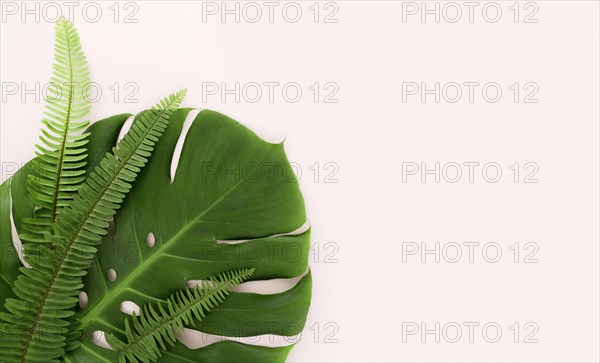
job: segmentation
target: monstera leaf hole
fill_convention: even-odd
[[[87,293],[83,291],[82,290],[79,294],[78,299],[79,297],[79,307],[83,309],[87,307],[89,300]]]
[[[113,269],[112,268],[108,270],[107,276],[110,282],[115,282],[117,279],[117,272]]]
[[[152,232],[148,233],[148,234],[146,238],[146,243],[149,248],[152,248],[155,244],[155,237],[153,233]]]
[[[109,350],[113,350],[113,349],[108,342],[107,342],[105,333],[103,331],[97,330],[92,333],[91,340],[95,345],[101,348],[107,349]]]
[[[183,149],[187,135],[192,125],[197,117],[201,111],[201,109],[192,109],[188,114],[183,123],[182,128],[173,152],[170,169],[170,179],[172,184],[174,180],[177,170]]]
[[[118,143],[124,138],[127,133],[131,128],[135,119],[135,115],[130,115],[126,120],[121,127],[117,138],[115,144],[114,142],[114,146],[118,146]]]
[[[10,219],[10,223],[12,236],[12,241],[13,245],[18,257],[21,262],[21,264],[27,268],[31,268],[31,267],[24,257],[23,247],[22,242],[18,235],[17,228],[14,221],[15,217],[12,212],[13,210],[13,198],[12,193],[7,193],[8,201],[8,207],[10,211],[8,214]],[[7,181],[9,189],[12,185],[11,179]]]
[[[131,301],[122,301],[120,305],[120,309],[122,313],[126,314],[131,315],[135,312],[137,316],[138,315],[140,314],[140,308],[138,305]]]
[[[308,268],[305,272],[298,276],[290,278],[285,278],[265,280],[248,281],[236,286],[232,290],[233,292],[258,294],[265,295],[271,295],[283,293],[290,290],[300,282],[310,271]],[[209,282],[205,280],[188,280],[185,285],[190,288]]]

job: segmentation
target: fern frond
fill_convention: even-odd
[[[85,178],[86,152],[85,146],[88,134],[83,132],[90,123],[85,119],[91,107],[84,92],[90,83],[90,74],[77,32],[72,23],[62,18],[55,24],[55,63],[46,101],[46,111],[41,123],[45,126],[40,137],[41,145],[37,145],[36,158],[32,161],[34,172],[28,177],[28,189],[30,198],[38,208],[33,217],[24,219],[23,229],[28,232],[21,235],[25,241],[38,242],[47,242],[43,235],[51,230],[51,225],[56,219],[61,209],[71,201]]]
[[[167,349],[165,342],[174,347],[176,340],[176,335],[181,333],[185,325],[195,325],[194,320],[201,321],[205,318],[206,314],[224,301],[231,291],[232,287],[241,283],[249,278],[254,272],[254,268],[223,273],[213,277],[207,282],[203,282],[202,286],[197,286],[191,289],[187,288],[178,291],[166,300],[166,309],[160,302],[155,308],[150,304],[143,307],[138,317],[134,312],[132,318],[125,320],[125,330],[126,342],[121,341],[114,335],[107,335],[107,341],[118,354],[119,363],[124,363],[128,361],[133,363],[142,362],[156,362],[162,354],[161,352]]]
[[[7,299],[5,305],[9,313],[0,314],[5,323],[1,327],[4,339],[0,353],[0,361],[19,362],[57,362],[64,353],[66,336],[70,322],[68,318],[74,315],[73,308],[78,300],[77,296],[83,285],[82,278],[91,264],[101,239],[107,232],[108,223],[122,203],[138,173],[146,164],[157,142],[166,128],[173,112],[185,97],[185,89],[164,99],[158,105],[143,113],[124,138],[113,150],[113,154],[108,153],[83,184],[75,197],[60,214],[57,220],[52,226],[53,234],[47,232],[46,237],[53,245],[53,249],[44,244],[31,243],[25,245],[25,256],[32,269],[22,268],[13,290],[18,299]],[[10,332],[21,332],[21,334],[10,334]]]

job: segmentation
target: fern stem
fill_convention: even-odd
[[[58,274],[58,268],[52,276],[50,283],[49,283],[37,312],[33,322],[30,330],[29,330],[27,339],[21,357],[20,361],[21,363],[25,362],[30,344],[38,322],[41,315],[47,299],[49,293],[57,274]]]
[[[71,48],[69,33],[66,22],[63,20],[63,27],[66,39],[68,56],[70,81],[69,86],[70,90],[69,95],[68,108],[66,113],[65,128],[66,131],[63,135],[59,157],[57,172],[55,183],[53,200],[51,212],[51,221],[52,223],[56,221],[57,204],[63,165],[64,155],[66,146],[72,106],[74,89],[73,84],[73,68]],[[20,362],[24,362],[36,327],[44,307],[49,293],[60,267],[58,267],[53,274],[50,282],[45,292],[43,301],[38,309],[36,316],[28,335]],[[66,252],[61,259],[61,266],[66,256]]]
[[[50,219],[52,223],[56,221],[58,203],[58,199],[64,159],[64,155],[66,147],[68,132],[65,132],[62,139],[58,162],[57,175],[54,188],[54,192]],[[70,40],[68,34],[68,30],[66,22],[63,22],[63,27],[66,37],[68,57],[70,81],[69,84],[70,89],[68,107],[66,114],[65,126],[65,130],[68,130],[71,119],[71,113],[75,89],[73,85],[74,81],[73,72],[73,66],[71,48]]]

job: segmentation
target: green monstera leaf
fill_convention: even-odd
[[[67,362],[115,362],[118,358],[102,335],[124,337],[123,321],[136,307],[158,303],[185,287],[190,287],[213,276],[227,271],[255,268],[252,280],[233,288],[231,295],[192,328],[187,329],[159,360],[166,362],[275,362],[284,361],[304,327],[311,296],[311,277],[308,271],[309,233],[303,198],[281,144],[269,144],[232,119],[211,110],[178,109],[173,115],[149,162],[139,175],[101,244],[93,264],[84,279],[85,306],[79,309],[76,316],[83,330],[80,347],[67,353],[63,360]],[[12,200],[12,215],[15,222],[32,215],[33,205],[27,198],[26,176],[31,170],[29,163],[2,186],[0,203],[3,249],[12,247],[12,237],[5,227],[10,221],[7,198]],[[123,114],[97,122],[89,128],[88,171],[98,164],[103,156],[116,144],[122,129],[131,115]],[[14,248],[2,257],[2,284],[10,283],[18,258]]]

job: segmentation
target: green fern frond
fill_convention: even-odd
[[[162,354],[161,352],[167,349],[165,342],[174,347],[176,340],[176,335],[181,333],[185,325],[195,325],[194,320],[202,321],[208,312],[224,301],[231,291],[232,287],[241,283],[249,278],[254,272],[254,268],[223,273],[211,278],[209,282],[203,282],[202,286],[197,286],[191,289],[187,288],[176,292],[166,301],[166,309],[162,304],[158,304],[156,309],[150,304],[143,307],[138,317],[134,312],[132,318],[125,320],[125,330],[126,342],[121,341],[113,335],[107,335],[107,341],[117,352],[120,363],[130,362],[134,363],[141,362],[156,362]]]
[[[143,113],[124,138],[113,150],[113,154],[108,153],[87,179],[75,197],[60,214],[57,220],[52,226],[53,234],[47,233],[46,238],[53,244],[53,249],[44,244],[31,243],[25,245],[25,257],[32,268],[22,268],[13,290],[18,299],[7,299],[5,305],[9,313],[0,313],[0,318],[6,322],[0,328],[4,338],[0,352],[0,362],[59,362],[58,358],[64,354],[66,335],[79,291],[83,287],[82,277],[90,266],[102,237],[107,233],[108,223],[122,203],[138,173],[146,164],[157,142],[162,135],[174,110],[179,106],[185,95],[185,89],[163,99],[158,105]]]
[[[91,107],[84,91],[90,83],[90,75],[86,59],[81,47],[79,37],[72,23],[62,18],[55,24],[55,63],[46,101],[46,111],[41,123],[45,126],[40,137],[41,145],[37,145],[36,158],[32,161],[34,173],[29,175],[28,186],[29,196],[37,207],[34,217],[23,219],[26,232],[21,236],[25,241],[46,242],[44,234],[48,232],[62,209],[72,200],[85,177],[86,153],[85,146],[88,134],[83,132],[90,123],[85,119]]]

